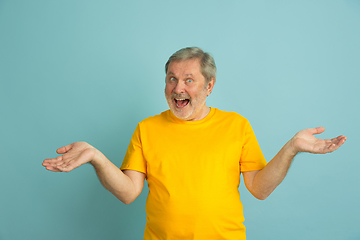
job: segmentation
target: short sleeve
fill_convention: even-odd
[[[122,164],[120,168],[122,170],[132,170],[142,172],[146,174],[146,161],[143,154],[141,139],[140,128],[139,123],[136,128],[132,137],[126,153]]]
[[[241,155],[240,164],[240,168],[241,172],[249,171],[253,171],[260,170],[265,167],[267,163],[259,145],[253,130],[249,122],[247,122],[245,126],[244,137],[243,147]]]

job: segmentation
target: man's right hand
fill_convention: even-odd
[[[146,175],[145,173],[132,170],[126,170],[122,171],[109,160],[97,149],[85,142],[76,142],[57,149],[57,153],[62,155],[55,158],[44,160],[43,165],[48,170],[56,172],[68,172],[86,163],[91,163],[94,167],[102,185],[124,203],[129,204],[137,198],[142,191]]]
[[[55,158],[45,159],[42,165],[48,170],[56,172],[68,172],[88,162],[91,162],[94,158],[96,153],[96,149],[89,144],[85,142],[76,142],[60,148],[56,152],[61,155]]]

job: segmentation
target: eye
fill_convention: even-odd
[[[188,83],[192,83],[194,81],[191,79],[187,79],[186,82]]]
[[[172,77],[168,77],[170,78],[166,78],[166,82],[169,84],[175,83],[176,82],[176,78]]]

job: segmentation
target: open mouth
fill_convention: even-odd
[[[178,108],[183,108],[187,106],[189,102],[189,99],[178,99],[174,98],[175,103]]]

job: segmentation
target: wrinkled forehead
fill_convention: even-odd
[[[201,69],[200,60],[198,59],[188,59],[184,60],[178,60],[170,62],[169,66],[168,67],[166,75],[170,75],[187,76],[193,76],[201,74],[202,76]]]

